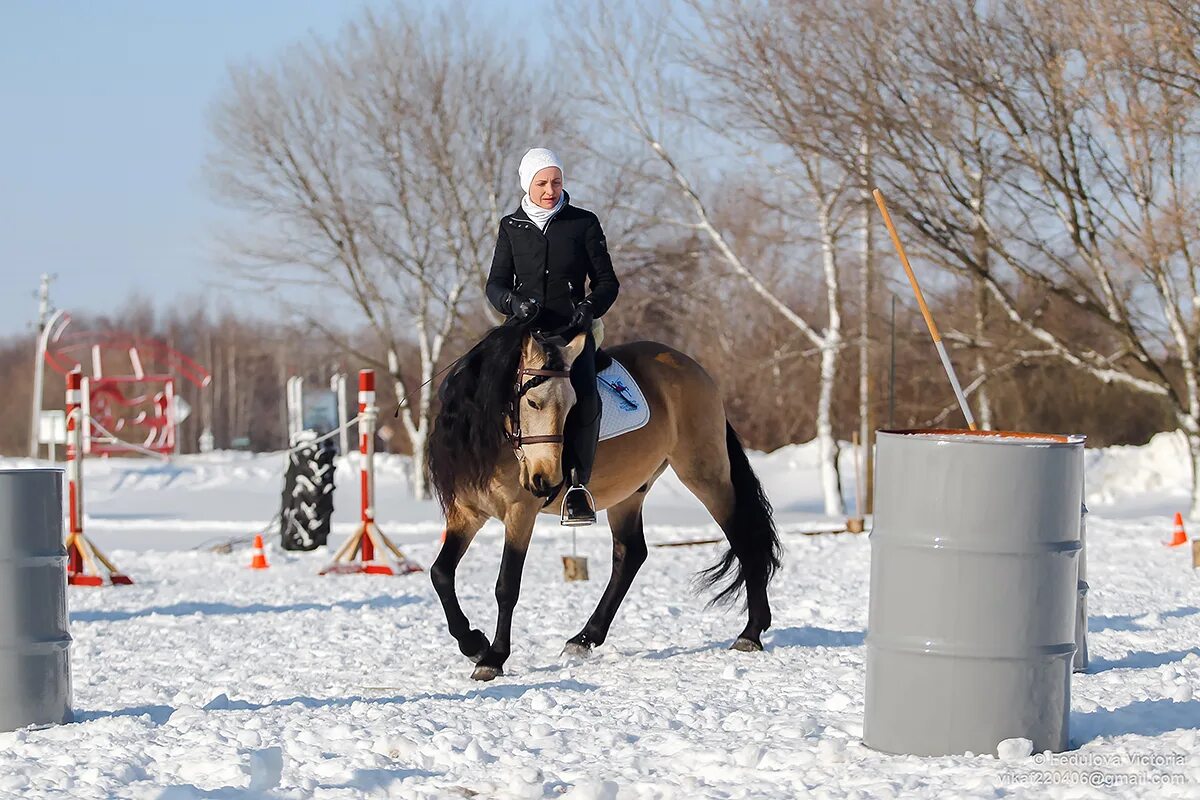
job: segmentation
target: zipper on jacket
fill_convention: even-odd
[[[549,264],[549,240],[548,235],[549,229],[558,215],[556,214],[548,220],[544,230],[541,231],[545,239],[545,249],[543,279],[543,302],[548,303],[548,286]]]

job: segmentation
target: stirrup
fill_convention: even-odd
[[[574,485],[569,488],[563,496],[560,517],[560,526],[584,526],[594,524],[596,520],[594,500],[589,490],[583,485]],[[588,505],[591,512],[589,516],[568,518],[567,514],[568,506],[568,499],[576,492],[581,492],[586,496]]]

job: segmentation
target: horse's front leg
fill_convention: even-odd
[[[565,655],[579,656],[588,654],[592,648],[604,642],[616,613],[639,569],[646,560],[648,552],[643,529],[642,506],[645,495],[639,492],[619,504],[608,509],[608,518],[613,537],[612,566],[609,582],[595,610],[582,631],[568,641],[563,651]]]
[[[510,641],[512,617],[519,595],[523,567],[540,503],[537,499],[530,502],[519,502],[511,506],[505,517],[505,543],[495,591],[498,605],[497,629],[492,644],[484,656],[478,662],[472,676],[475,680],[489,681],[503,674],[503,666],[511,651]]]
[[[456,568],[480,528],[486,520],[485,516],[454,506],[447,514],[447,526],[443,545],[430,571],[431,579],[443,607],[450,633],[456,640],[462,653],[477,662],[484,656],[490,646],[486,636],[481,630],[471,628],[469,621],[460,606],[455,587]]]

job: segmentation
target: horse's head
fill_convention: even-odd
[[[563,434],[567,415],[577,400],[569,378],[572,364],[583,350],[586,342],[585,335],[581,333],[562,346],[527,335],[523,340],[520,364],[515,379],[515,406],[510,425],[510,434],[520,462],[520,482],[524,488],[539,497],[547,497],[563,480]]]

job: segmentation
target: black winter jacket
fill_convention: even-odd
[[[502,314],[511,315],[513,294],[537,300],[542,309],[534,323],[540,330],[552,330],[566,325],[572,316],[575,306],[586,299],[592,307],[594,317],[598,318],[608,311],[618,294],[619,288],[600,223],[595,213],[570,205],[569,195],[565,195],[563,206],[549,222],[544,234],[521,208],[502,218],[486,290],[489,301]],[[585,279],[591,291],[585,294]]]

